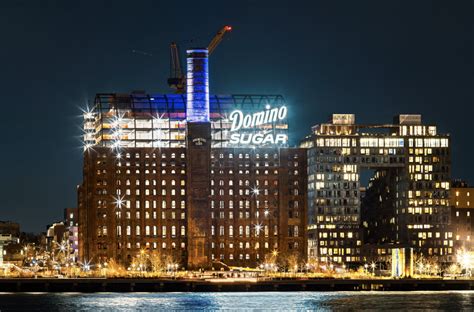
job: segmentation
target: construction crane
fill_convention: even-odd
[[[232,27],[227,25],[225,26],[219,30],[210,43],[207,48],[208,50],[208,55],[212,55],[211,54],[215,49],[218,45],[223,39],[226,33],[231,31],[232,29]]]
[[[182,70],[179,55],[179,49],[178,45],[174,41],[170,45],[170,77],[167,81],[169,86],[174,89],[180,94],[185,92],[185,87],[186,81],[185,76]],[[208,55],[212,55],[211,54],[223,39],[226,33],[232,30],[231,26],[226,25],[219,30],[214,37],[207,47]]]
[[[183,93],[184,91],[185,79],[181,69],[179,54],[179,49],[176,43],[172,42],[170,45],[170,77],[167,81],[169,86],[174,89],[176,89],[177,93]]]

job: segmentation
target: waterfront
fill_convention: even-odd
[[[8,311],[89,311],[95,310],[106,311],[126,311],[139,310],[143,311],[162,310],[317,310],[321,311],[348,310],[366,311],[387,310],[407,310],[470,311],[474,311],[474,291],[456,291],[430,292],[415,291],[411,292],[265,292],[211,293],[95,293],[88,294],[78,293],[0,293],[0,308],[1,312]]]

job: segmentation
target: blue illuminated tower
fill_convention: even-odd
[[[186,86],[187,94],[186,113],[187,119],[186,132],[186,146],[187,160],[186,171],[187,175],[188,217],[188,235],[189,236],[187,267],[194,268],[204,267],[210,263],[209,238],[209,232],[211,215],[209,209],[210,187],[210,174],[211,134],[208,67],[208,48],[187,50],[187,79]]]
[[[207,48],[199,48],[187,50],[187,81],[186,85],[187,95],[187,122],[210,122],[209,95],[209,86],[208,63],[208,52]]]

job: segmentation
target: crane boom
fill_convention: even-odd
[[[208,50],[208,54],[210,55],[221,41],[224,37],[226,33],[232,30],[232,27],[227,25],[226,25],[217,32],[217,33],[209,44],[207,48]]]

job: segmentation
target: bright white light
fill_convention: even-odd
[[[159,128],[161,127],[157,127],[163,122],[164,122],[163,116],[165,115],[163,113],[162,115],[158,115],[154,117],[153,118],[153,128]]]
[[[116,206],[116,208],[120,209],[125,205],[124,196],[120,197],[116,196],[118,197],[114,197],[114,202]]]
[[[118,116],[116,116],[114,117],[112,122],[111,124],[113,128],[116,128],[121,126],[119,125],[123,122],[123,118],[125,116],[122,114]]]
[[[267,209],[264,210],[264,215],[267,216],[269,215],[269,210]]]
[[[87,106],[84,108],[80,108],[81,112],[82,110],[83,118],[86,119],[94,119],[94,114],[92,110]]]
[[[82,264],[82,269],[85,271],[89,271],[91,268],[90,261],[87,261]]]
[[[461,250],[457,252],[457,261],[461,266],[462,268],[466,269],[470,269],[474,267],[474,252],[464,251],[466,250]]]
[[[253,194],[253,195],[258,196],[260,193],[260,191],[256,185],[255,187],[251,189],[251,190]]]
[[[258,235],[263,228],[264,227],[260,224],[256,224],[254,225],[256,234]]]
[[[117,139],[119,140],[114,140],[111,146],[111,149],[119,149],[121,146],[121,140]]]
[[[123,134],[122,129],[117,129],[117,130],[113,132],[113,136],[117,138],[120,138],[122,135]]]

